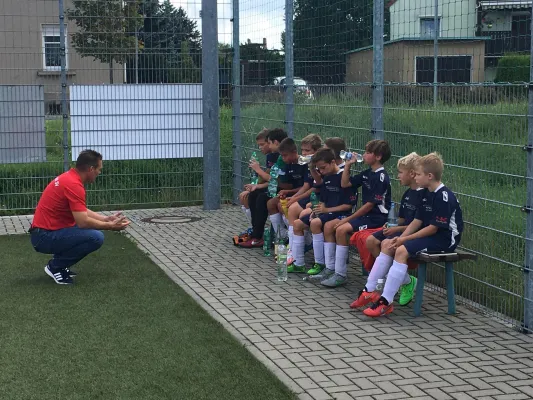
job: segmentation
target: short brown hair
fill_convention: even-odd
[[[291,138],[286,138],[281,141],[279,148],[279,153],[297,153],[297,147],[295,141]]]
[[[346,150],[346,144],[343,138],[337,137],[330,137],[332,138],[327,138],[324,143],[327,147],[333,150],[336,159],[340,159],[340,153],[342,150]]]
[[[81,152],[78,157],[76,163],[76,169],[80,171],[84,172],[90,169],[90,167],[97,168],[99,163],[103,158],[101,154],[93,150],[87,149]]]
[[[317,162],[321,161],[329,164],[330,163],[334,161],[336,159],[334,151],[328,147],[329,148],[321,148],[312,156],[311,163],[315,165],[316,165]]]
[[[301,145],[309,145],[315,151],[321,148],[322,146],[322,141],[321,137],[317,134],[309,134],[301,140]]]
[[[380,161],[382,165],[389,160],[391,156],[391,150],[388,142],[384,140],[372,140],[367,143],[365,149],[366,152],[374,154],[376,156],[382,156]]]
[[[397,167],[398,169],[402,169],[410,171],[415,169],[417,164],[421,157],[415,152],[413,152],[403,157],[398,160]]]
[[[422,157],[418,162],[418,166],[420,166],[426,175],[427,174],[432,173],[437,181],[441,180],[444,168],[444,165],[442,157],[438,152],[434,152]]]
[[[263,128],[257,135],[255,139],[257,141],[264,140],[262,141],[267,141],[267,139],[269,131],[267,128]]]

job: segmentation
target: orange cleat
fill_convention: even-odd
[[[360,291],[357,299],[350,304],[350,308],[359,308],[364,306],[370,303],[374,303],[378,301],[380,298],[380,293],[376,291],[372,292],[368,292],[365,290],[361,290],[363,291]]]
[[[393,310],[393,305],[388,303],[386,299],[382,297],[381,297],[378,302],[377,302],[370,307],[364,310],[363,312],[366,316],[373,317],[378,317],[386,315],[392,312]]]

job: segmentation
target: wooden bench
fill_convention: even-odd
[[[427,264],[430,263],[445,263],[445,276],[448,305],[448,314],[455,314],[456,310],[455,305],[455,294],[453,268],[455,262],[459,262],[463,260],[476,260],[478,255],[460,250],[449,253],[434,253],[436,254],[421,253],[417,256],[409,259],[419,263],[417,281],[414,309],[414,316],[420,316],[423,297],[424,285],[426,280]]]

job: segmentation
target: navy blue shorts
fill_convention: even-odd
[[[306,198],[299,200],[298,203],[302,209],[306,209],[306,205],[310,202],[310,197],[306,197]]]
[[[450,238],[436,235],[432,235],[434,236],[425,237],[412,240],[405,242],[404,244],[410,256],[414,256],[421,252],[428,253],[453,252],[456,248],[459,243],[461,235],[455,237],[455,242],[452,244]]]
[[[367,229],[373,229],[382,227],[386,223],[387,219],[387,215],[381,216],[370,216],[366,215],[361,217],[360,217],[350,221],[349,222],[352,227],[354,232],[356,232]]]
[[[392,235],[386,236],[384,235],[383,230],[381,230],[379,231],[374,233],[373,236],[378,240],[381,242],[382,242],[386,239],[391,239],[395,237],[397,237],[401,235],[401,232],[398,232]]]
[[[317,217],[315,218],[319,218],[322,222],[323,227],[327,222],[337,219],[341,220],[342,219],[346,217],[346,215],[341,213],[327,213],[325,214],[321,214]],[[309,214],[299,219],[303,222],[303,223],[309,226],[310,226],[310,218],[311,214]]]

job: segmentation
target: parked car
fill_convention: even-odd
[[[297,95],[302,95],[306,97],[304,98],[310,99],[314,99],[313,93],[309,86],[309,83],[303,79],[298,77],[294,77],[294,81],[295,93]],[[286,91],[286,77],[278,77],[273,79],[275,80],[278,79],[278,86],[280,87],[280,91]]]

